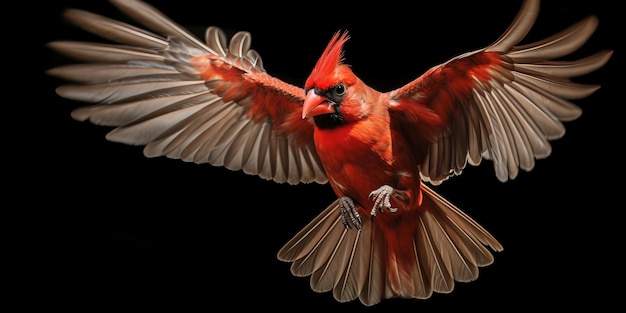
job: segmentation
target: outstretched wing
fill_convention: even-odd
[[[301,119],[304,90],[284,82],[265,73],[259,53],[250,48],[251,35],[246,32],[237,32],[228,43],[224,32],[216,27],[207,28],[205,43],[149,5],[137,0],[111,0],[113,4],[145,27],[144,29],[81,10],[73,9],[66,10],[65,17],[79,27],[113,42],[106,43],[58,41],[48,44],[52,49],[84,62],[50,69],[47,73],[74,82],[57,88],[57,93],[63,97],[92,104],[75,109],[71,115],[77,120],[114,127],[106,138],[112,141],[133,145],[145,145],[144,152],[147,157],[165,156],[191,162],[211,164],[245,172],[278,182],[287,182],[291,184],[314,182],[325,183],[327,179],[313,144],[313,126],[310,121]]]
[[[508,30],[493,44],[483,49],[462,55],[432,68],[415,80],[400,88],[390,92],[390,112],[394,123],[400,125],[414,145],[417,154],[423,156],[420,170],[424,180],[437,184],[453,175],[459,174],[468,162],[473,165],[479,164],[482,158],[493,160],[497,178],[501,181],[516,178],[520,168],[527,171],[533,169],[536,159],[545,158],[551,153],[550,141],[564,136],[565,129],[562,122],[576,119],[581,113],[580,108],[569,101],[589,96],[598,89],[599,85],[586,85],[573,82],[571,78],[589,73],[603,66],[610,58],[612,51],[601,51],[591,56],[574,61],[556,60],[573,52],[583,45],[595,30],[598,23],[596,16],[591,16],[548,38],[531,44],[517,45],[526,35],[534,23],[538,13],[539,0],[529,0],[524,2],[520,11]]]

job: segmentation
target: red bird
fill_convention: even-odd
[[[365,84],[343,60],[343,48],[350,35],[340,31],[334,35],[301,89],[266,73],[258,53],[250,48],[251,34],[239,31],[228,43],[222,29],[208,27],[204,43],[151,6],[138,0],[111,0],[114,5],[147,28],[141,28],[81,10],[68,9],[64,16],[80,27],[116,43],[112,44],[58,41],[48,44],[52,49],[86,63],[54,67],[48,73],[75,83],[58,87],[57,93],[64,98],[91,103],[72,112],[74,119],[114,127],[106,139],[132,145],[144,145],[146,157],[165,156],[191,162],[222,166],[281,183],[329,183],[338,197],[278,252],[278,259],[292,263],[291,270],[295,276],[310,276],[312,289],[319,292],[331,291],[339,302],[358,300],[369,306],[391,297],[428,299],[433,292],[450,293],[456,281],[465,282],[477,279],[479,268],[494,262],[492,251],[502,251],[502,246],[488,231],[429,187],[461,173],[467,164],[478,165],[484,158],[492,161],[499,181],[514,179],[520,170],[530,171],[537,160],[548,156],[552,150],[549,141],[565,135],[563,122],[576,119],[582,112],[571,100],[590,96],[600,86],[575,83],[570,78],[587,74],[603,66],[611,56],[609,49],[575,61],[555,60],[576,51],[592,35],[599,21],[593,15],[550,37],[534,43],[519,45],[534,23],[539,11],[539,0],[526,0],[512,24],[497,41],[485,48],[461,55],[435,67],[398,89],[383,93]]]

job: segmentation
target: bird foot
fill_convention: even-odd
[[[344,196],[339,199],[339,203],[341,211],[341,220],[345,228],[350,229],[354,226],[355,228],[360,230],[362,226],[362,221],[360,216],[357,211],[353,201],[350,197]]]
[[[377,213],[377,211],[383,212],[386,208],[389,212],[393,213],[397,212],[397,208],[392,207],[390,200],[391,200],[391,196],[403,202],[407,202],[408,198],[405,192],[400,190],[395,189],[388,185],[384,185],[379,188],[373,191],[369,194],[369,198],[374,200],[374,205],[371,211],[371,217],[373,218]]]

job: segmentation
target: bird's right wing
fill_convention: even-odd
[[[265,73],[259,53],[250,48],[250,33],[238,32],[228,42],[223,31],[215,27],[208,27],[204,43],[151,6],[138,0],[111,0],[114,5],[146,28],[141,28],[96,14],[72,8],[65,12],[65,17],[79,27],[114,42],[108,43],[57,41],[49,43],[50,48],[84,63],[60,66],[49,70],[48,74],[73,82],[56,88],[61,97],[92,104],[74,109],[71,116],[80,121],[89,120],[95,124],[115,127],[107,136],[108,140],[133,145],[145,145],[144,152],[147,157],[165,156],[190,162],[207,163],[259,176],[265,179],[292,184],[314,182],[325,183],[327,179],[313,144],[313,123],[301,118],[304,90]]]

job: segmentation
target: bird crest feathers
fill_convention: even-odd
[[[324,81],[327,77],[332,76],[334,71],[343,61],[344,57],[343,46],[346,41],[350,38],[347,31],[337,31],[328,44],[305,83],[305,88],[312,88],[314,85]],[[323,87],[318,85],[317,87]]]

